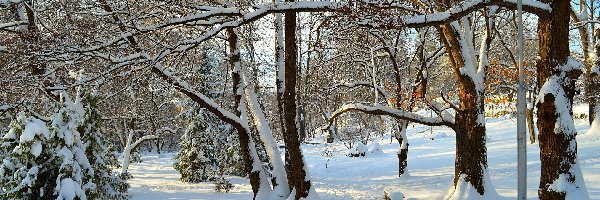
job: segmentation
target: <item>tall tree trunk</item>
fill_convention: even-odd
[[[586,70],[590,80],[586,80],[587,83],[586,88],[586,94],[589,100],[589,118],[590,124],[596,126],[600,125],[600,121],[596,121],[600,119],[600,105],[599,101],[600,89],[600,74],[598,74],[600,70],[600,59],[597,59],[590,70]],[[594,45],[595,43],[594,49],[594,53],[596,57],[600,54],[600,29],[596,29],[594,35]]]
[[[487,49],[481,49],[479,59],[485,59],[479,61],[480,67],[484,67],[484,69],[478,69],[476,61],[471,55],[462,55],[466,52],[474,51],[472,39],[469,34],[471,34],[470,23],[467,17],[463,17],[459,28],[458,24],[453,25],[449,24],[438,28],[443,34],[442,41],[450,56],[450,60],[457,78],[459,93],[459,109],[455,115],[455,125],[453,128],[456,134],[456,149],[455,172],[454,181],[455,191],[463,191],[467,189],[457,187],[473,187],[481,195],[496,191],[485,191],[485,187],[487,163],[486,134],[484,108],[483,80],[476,82],[473,78],[483,75],[477,70],[484,70],[487,63],[480,62],[486,62],[487,54]],[[487,45],[481,47],[489,47],[491,40],[491,35],[488,28],[482,45]],[[448,195],[454,196],[460,194],[455,192]],[[487,27],[491,27],[486,22]]]
[[[229,49],[229,59],[230,65],[232,72],[233,90],[235,114],[239,117],[242,113],[240,106],[244,106],[246,105],[241,105],[241,101],[243,92],[242,83],[240,72],[241,68],[240,63],[240,54],[239,50],[238,37],[234,30],[230,28],[231,29],[227,29]],[[253,170],[253,165],[254,161],[250,153],[250,134],[245,128],[241,127],[235,127],[237,131],[240,144],[240,153],[242,156],[245,164],[244,168],[248,175],[255,199],[259,191],[260,185],[260,176],[259,171]]]
[[[284,83],[285,79],[284,72],[285,65],[284,60],[284,56],[285,52],[284,47],[284,42],[283,17],[281,13],[276,13],[274,22],[275,36],[275,52],[276,74],[276,90],[277,104],[278,114],[277,114],[281,131],[283,134],[285,131],[283,115],[283,101],[284,87],[285,89]],[[276,0],[273,1],[276,2]]]
[[[555,200],[566,199],[568,194],[564,189],[577,188],[573,193],[585,192],[581,195],[588,196],[584,184],[578,185],[577,182],[584,183],[577,162],[577,146],[576,137],[577,133],[574,126],[572,110],[573,98],[575,94],[575,81],[581,73],[581,65],[575,66],[576,61],[569,59],[569,26],[570,0],[543,0],[542,2],[551,4],[552,11],[550,15],[540,15],[538,21],[539,59],[537,66],[537,79],[540,90],[539,99],[536,105],[537,109],[541,167],[541,175],[539,189],[539,198],[543,200]],[[560,188],[555,187],[560,184]]]
[[[301,149],[298,130],[296,125],[297,121],[296,90],[297,60],[296,27],[296,12],[285,12],[285,67],[283,103],[284,139],[287,148],[286,157],[286,168],[291,188],[291,191],[297,192],[293,194],[296,200],[308,196],[311,188],[311,183],[308,179],[303,156]]]
[[[456,134],[456,150],[455,173],[454,182],[455,186],[462,178],[473,186],[479,194],[484,195],[484,171],[487,167],[487,158],[486,141],[485,137],[486,133],[485,129],[483,95],[476,88],[472,80],[465,76],[459,81],[460,101],[460,107],[462,111],[457,112],[455,118],[456,126],[455,130]]]

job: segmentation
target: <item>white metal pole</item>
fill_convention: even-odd
[[[527,195],[526,196],[527,186],[527,171],[526,142],[525,140],[526,136],[525,105],[526,105],[524,81],[524,67],[523,65],[524,53],[523,46],[524,48],[523,39],[523,29],[522,6],[522,0],[517,0],[518,30],[518,67],[519,79],[517,95],[517,114],[518,112],[517,121],[517,134],[518,162],[518,200],[525,200]]]

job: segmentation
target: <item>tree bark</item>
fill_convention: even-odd
[[[401,177],[406,171],[407,164],[408,150],[408,141],[404,139],[406,136],[406,130],[408,126],[408,122],[404,120],[397,120],[398,122],[398,132],[395,136],[398,142],[400,147],[398,152],[397,153],[399,168],[398,176]]]
[[[462,55],[462,48],[470,48],[468,47],[462,47],[459,41],[460,33],[448,24],[439,28],[443,36],[442,41],[450,56],[450,60],[457,78],[459,93],[459,108],[455,115],[455,125],[453,128],[456,134],[456,154],[454,184],[456,188],[458,181],[465,181],[477,190],[480,195],[484,195],[485,191],[484,184],[484,173],[487,166],[487,153],[485,135],[486,137],[484,110],[484,99],[483,91],[478,90],[474,81],[471,77],[460,72],[461,68],[476,67],[474,66],[465,66],[464,57],[470,55]],[[468,23],[461,26],[470,26]],[[478,55],[481,57],[486,55]],[[489,43],[486,38],[486,42]]]
[[[277,116],[279,120],[280,130],[281,128],[281,134],[285,132],[283,112],[283,101],[284,87],[285,89],[284,82],[284,71],[285,65],[284,60],[285,60],[284,56],[285,52],[284,47],[283,23],[282,19],[283,17],[281,13],[276,13],[274,22],[275,36],[275,50],[276,76],[276,87],[277,107],[278,111]]]
[[[463,174],[466,182],[468,182],[475,188],[479,194],[484,195],[484,169],[487,168],[487,153],[485,135],[486,135],[485,124],[483,115],[484,111],[483,99],[483,95],[477,91],[473,82],[467,77],[463,77],[459,84],[459,90],[463,95],[459,95],[461,111],[457,112],[455,118],[456,126],[455,130],[456,134],[456,150],[455,173],[454,181],[455,187]]]
[[[240,72],[240,56],[238,40],[238,36],[233,29],[227,29],[228,40],[229,48],[229,59],[230,65],[232,72],[233,90],[235,114],[240,117],[241,113],[240,106],[246,106],[241,104],[242,94],[243,90]],[[249,176],[250,182],[253,192],[255,199],[260,187],[260,177],[259,171],[253,171],[253,165],[254,161],[250,154],[250,139],[249,134],[244,127],[235,127],[237,131],[240,144],[240,154],[242,155],[245,165],[245,170]]]
[[[566,181],[572,184],[579,178],[572,170],[576,167],[577,147],[576,139],[577,132],[569,127],[574,127],[573,120],[572,105],[575,92],[575,81],[582,72],[578,69],[565,69],[560,66],[567,64],[569,53],[569,26],[570,0],[543,0],[542,2],[551,4],[552,10],[551,15],[540,15],[538,20],[539,58],[537,65],[537,75],[538,85],[540,89],[539,100],[536,105],[537,109],[540,151],[541,169],[541,176],[538,194],[541,200],[557,200],[566,198],[566,191],[556,191],[549,186],[557,181],[562,181],[562,177],[566,177]],[[565,108],[569,108],[568,112],[559,112],[557,108]],[[549,87],[554,85],[560,88]],[[567,124],[561,123],[567,120]]]
[[[307,173],[305,170],[304,158],[301,150],[297,125],[296,86],[297,64],[296,24],[296,12],[285,12],[285,69],[283,102],[284,140],[287,148],[286,157],[286,169],[291,188],[289,188],[297,193],[293,194],[296,200],[308,196],[311,187],[311,183],[307,178]]]
[[[536,139],[535,125],[533,119],[534,121],[534,112],[533,108],[527,108],[526,110],[526,114],[527,128],[529,133],[530,139],[530,143],[533,144],[535,143]]]

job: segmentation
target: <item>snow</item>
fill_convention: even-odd
[[[59,187],[60,187],[59,195],[56,200],[73,200],[77,197],[81,197],[79,198],[85,200],[85,194],[81,189],[80,184],[74,181],[70,178],[66,178],[60,181],[60,183]]]
[[[600,74],[600,67],[595,65],[595,67],[594,65],[591,69],[591,73],[596,74]]]
[[[389,133],[370,142],[370,147],[376,143],[381,147],[382,153],[374,154],[358,159],[345,156],[347,149],[340,141],[330,144],[304,144],[302,148],[313,185],[322,200],[382,199],[384,190],[390,193],[400,192],[408,199],[441,199],[448,194],[447,190],[452,183],[454,175],[455,144],[454,133],[451,129],[443,127],[434,127],[431,133],[428,126],[409,124],[406,137],[411,141],[408,156],[408,171],[411,175],[398,177],[397,141],[391,141]],[[132,165],[129,172],[135,177],[128,182],[132,185],[131,192],[133,200],[173,199],[226,199],[243,200],[252,199],[252,192],[247,178],[239,177],[228,177],[235,187],[230,193],[218,193],[212,190],[214,186],[211,182],[194,184],[183,183],[178,180],[179,174],[172,168],[173,154],[160,155],[147,153],[142,155],[144,162]],[[498,199],[515,199],[517,195],[516,182],[517,171],[516,164],[517,159],[516,142],[516,120],[512,118],[486,118],[486,128],[489,138],[487,142],[489,180],[494,183],[493,187],[498,194]],[[600,141],[600,135],[578,134],[578,163],[591,199],[600,199]],[[539,146],[536,144],[527,146],[528,164],[527,194],[530,199],[536,199],[540,177]],[[588,132],[587,120],[578,119],[574,122],[579,133]],[[328,158],[323,152],[329,147],[334,155]],[[326,161],[330,159],[326,168]]]
[[[10,129],[3,137],[3,139],[16,139],[17,137],[14,129]]]
[[[19,139],[20,143],[24,143],[28,142],[33,141],[35,136],[37,135],[41,135],[42,136],[46,139],[48,139],[49,135],[49,131],[44,122],[38,119],[32,119],[31,121],[26,124],[22,134],[21,135]]]
[[[272,130],[271,130],[258,101],[258,99],[254,91],[254,87],[252,86],[250,87],[246,87],[246,97],[248,106],[250,109],[253,119],[258,131],[260,138],[264,143],[266,153],[269,158],[269,161],[272,165],[272,173],[273,178],[275,178],[278,185],[274,187],[273,197],[269,199],[285,198],[289,192],[289,185],[283,162],[281,156],[276,140],[274,139]],[[246,76],[243,76],[244,82],[248,85]]]
[[[522,0],[522,4],[525,6],[529,6],[545,10],[550,11],[552,10],[550,5],[545,3],[539,2],[541,1],[529,0]],[[517,0],[504,0],[504,1],[516,4],[517,2]]]
[[[31,151],[32,155],[35,155],[33,156],[37,157],[41,154],[42,150],[42,146],[41,141],[36,141],[36,143],[35,141],[31,147]]]
[[[448,190],[448,194],[443,199],[454,200],[466,199],[473,200],[491,200],[502,199],[496,192],[491,180],[489,173],[487,169],[485,169],[484,173],[484,195],[480,195],[477,191],[471,184],[466,182],[466,177],[464,174],[460,175],[459,180],[456,186],[451,185]]]
[[[569,177],[565,174],[560,174],[558,179],[557,179],[549,186],[549,190],[560,192],[565,192],[567,195],[565,199],[572,200],[586,200],[591,199],[587,191],[582,173],[580,169],[578,159],[575,165],[572,166],[570,172],[577,177],[574,183],[569,182]]]
[[[566,64],[562,65],[559,66],[561,71],[566,72],[568,72],[572,70],[583,70],[584,68],[584,64],[571,57],[568,57],[567,62]]]
[[[572,108],[567,96],[560,83],[564,77],[553,75],[548,79],[540,89],[539,94],[538,103],[543,103],[545,99],[546,94],[552,94],[555,98],[554,102],[556,111],[558,115],[558,119],[556,123],[554,132],[558,133],[561,132],[567,134],[575,134],[576,132],[575,128],[573,125],[573,119],[571,115]]]

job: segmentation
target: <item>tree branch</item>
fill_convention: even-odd
[[[380,115],[384,115],[393,117],[399,119],[430,126],[445,126],[452,127],[454,126],[453,122],[445,120],[441,116],[435,117],[425,117],[414,113],[401,110],[378,105],[374,106],[367,106],[359,103],[357,104],[347,104],[336,110],[328,120],[328,123],[327,127],[321,128],[326,130],[330,128],[336,118],[340,115],[347,112],[355,111],[362,112],[367,114]]]

